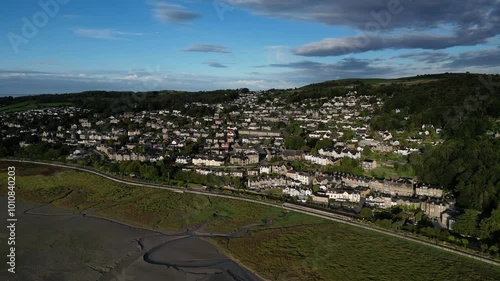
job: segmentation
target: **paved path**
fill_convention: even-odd
[[[60,164],[28,160],[0,159],[0,161],[28,163],[52,166],[72,169],[90,173],[103,177],[116,182],[134,186],[147,187],[171,191],[178,193],[189,193],[237,200],[280,208],[310,215],[337,222],[347,224],[369,230],[418,243],[471,258],[494,265],[500,266],[499,261],[468,252],[448,246],[437,244],[408,235],[398,233],[384,229],[368,225],[354,221],[350,217],[299,205],[287,203],[281,204],[246,198],[234,195],[221,194],[210,192],[205,192],[165,185],[140,182],[118,178],[108,174],[92,169],[74,165]]]

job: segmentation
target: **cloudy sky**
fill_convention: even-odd
[[[16,95],[70,92],[95,89],[144,91],[161,89],[198,90],[247,87],[253,89],[288,88],[326,80],[361,77],[397,77],[428,73],[459,72],[500,73],[500,0],[418,0],[214,0],[187,0],[167,1],[145,0],[5,0],[0,2],[0,30],[2,37],[0,47],[0,95]]]

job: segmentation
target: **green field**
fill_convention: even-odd
[[[240,238],[222,239],[215,240],[220,248],[266,278],[273,280],[440,280],[497,280],[500,275],[500,267],[486,264],[470,259],[404,240],[365,230],[275,208],[237,201],[199,195],[181,194],[147,188],[131,187],[113,182],[90,174],[45,166],[23,165],[16,163],[17,171],[16,177],[18,197],[24,201],[43,203],[51,202],[55,205],[67,209],[92,211],[103,216],[146,228],[168,231],[178,231],[207,222],[206,230],[217,232],[233,231],[250,224],[260,224],[266,220],[273,220],[270,225],[255,228]],[[6,182],[6,168],[9,164],[4,162],[0,164],[0,182]],[[4,187],[0,194],[7,193]]]
[[[299,226],[291,228],[256,230],[252,231],[242,238],[232,239],[220,239],[216,241],[233,256],[261,274],[274,280],[406,280],[497,280],[500,275],[500,267],[486,264],[411,242],[366,230],[345,225],[328,223],[313,226]]]
[[[35,101],[22,101],[24,102],[20,102],[8,105],[9,106],[0,107],[0,111],[8,113],[25,111],[35,109],[39,109],[56,107],[65,106],[70,106],[73,104],[68,102],[50,103],[42,103]]]
[[[267,220],[272,220],[274,225],[279,225],[283,226],[300,223],[321,223],[321,221],[302,214],[284,212],[280,209],[233,200],[186,193],[182,194],[150,188],[133,187],[104,179],[98,176],[78,171],[62,169],[46,166],[37,166],[26,164],[21,165],[16,163],[17,173],[16,179],[18,196],[28,202],[41,203],[50,203],[61,208],[91,212],[98,215],[122,221],[136,226],[167,231],[181,231],[191,227],[206,223],[205,230],[217,232],[231,232],[252,224],[262,224]],[[6,163],[0,163],[0,168],[3,172],[0,176],[1,181],[6,183]],[[5,194],[7,190],[3,189],[0,194]]]
[[[443,79],[448,76],[444,75],[432,75],[416,77],[408,77],[395,79],[373,78],[351,78],[327,81],[308,85],[302,87],[297,89],[298,91],[310,89],[317,89],[337,87],[341,87],[354,83],[361,82],[366,85],[379,86],[394,84],[412,85],[433,82]]]

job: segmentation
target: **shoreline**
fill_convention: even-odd
[[[17,202],[19,222],[25,224],[24,235],[38,231],[39,224],[51,226],[46,230],[52,233],[61,225],[65,225],[57,231],[57,235],[45,235],[29,247],[25,247],[20,257],[34,253],[30,248],[45,247],[51,237],[57,237],[65,232],[70,231],[71,235],[65,236],[76,246],[59,246],[67,242],[58,241],[54,247],[57,251],[63,253],[56,254],[51,251],[44,251],[42,260],[52,260],[54,255],[63,260],[72,258],[71,251],[76,248],[91,256],[111,255],[115,257],[103,262],[100,258],[90,258],[96,262],[70,261],[81,266],[86,263],[87,274],[100,274],[99,280],[111,280],[119,274],[128,274],[138,276],[139,280],[145,276],[146,280],[184,280],[182,276],[187,276],[196,273],[211,276],[214,269],[223,274],[225,279],[232,274],[244,280],[269,280],[263,278],[253,270],[244,265],[238,260],[222,251],[210,237],[196,234],[199,227],[193,227],[182,233],[140,227],[114,219],[79,212],[69,208],[62,208],[51,203],[46,204],[34,203],[19,197]],[[151,251],[160,254],[162,258],[172,263],[172,267],[155,266],[144,259]],[[192,269],[184,269],[183,264],[194,262],[200,260],[215,261],[214,265],[206,265],[200,264]],[[105,248],[97,250],[83,246],[93,240],[96,235],[102,239],[91,243]],[[40,269],[35,272],[25,264],[19,264],[20,269],[31,274],[39,274]],[[192,240],[194,244],[174,244],[185,239]],[[24,275],[18,279],[12,280],[30,280]],[[124,245],[117,248],[112,246],[119,242]],[[53,271],[52,266],[46,266],[44,270]],[[6,196],[0,194],[0,201],[6,200]],[[37,221],[37,225],[32,225],[29,221]],[[108,237],[107,233],[119,233]],[[222,259],[230,263],[218,263]],[[62,263],[63,268],[71,264]],[[62,224],[53,222],[71,222]],[[96,228],[87,226],[101,226]],[[85,233],[79,233],[83,229]]]

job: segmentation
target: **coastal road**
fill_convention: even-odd
[[[498,266],[500,266],[500,262],[496,260],[485,257],[448,246],[437,244],[408,235],[402,234],[354,221],[350,217],[299,205],[287,203],[281,204],[246,198],[234,195],[222,194],[210,192],[205,192],[172,186],[157,184],[140,182],[118,178],[108,174],[92,169],[79,166],[55,163],[26,160],[10,159],[0,159],[0,161],[37,164],[72,169],[90,173],[103,177],[116,182],[134,186],[160,189],[178,193],[189,193],[237,200],[279,208],[302,213],[345,224],[388,235],[446,251]]]

